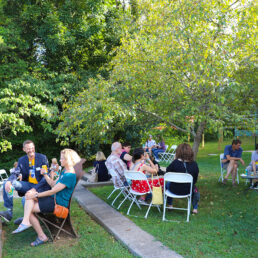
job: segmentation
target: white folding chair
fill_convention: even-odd
[[[168,145],[164,145],[166,146],[166,148],[165,152],[158,153],[158,154],[160,157],[160,161],[165,161],[166,155],[166,154],[170,152],[170,150],[172,147],[173,146],[169,147]]]
[[[177,146],[178,145],[172,145],[172,146],[165,151],[166,152],[160,153],[159,152],[160,158],[161,161],[170,162],[174,159],[175,153]]]
[[[223,182],[224,180],[224,175],[225,173],[226,175],[227,171],[224,167],[223,169],[223,165],[222,161],[224,158],[224,153],[220,154],[220,170],[221,174],[218,180],[219,183],[220,181]],[[239,183],[239,178],[238,169],[237,167],[237,171],[236,178],[238,185]],[[227,180],[231,180],[233,179],[229,179]]]
[[[142,193],[136,191],[131,188],[131,185],[129,190],[132,195],[133,196],[132,201],[127,212],[127,215],[130,215],[130,211],[133,204],[134,203],[138,203],[137,197],[140,196],[151,193],[152,195],[152,191],[147,178],[145,174],[139,171],[125,171],[125,176],[127,181],[136,180],[142,181],[146,181],[148,186],[148,190],[146,192]],[[147,211],[144,218],[147,219],[150,208],[153,206],[157,207],[160,213],[160,210],[159,205],[153,205],[151,200]],[[140,203],[139,203],[141,205],[145,205]]]
[[[193,176],[187,173],[181,173],[169,172],[164,175],[164,197],[163,216],[163,221],[170,221],[165,218],[166,209],[168,208],[171,209],[183,210],[187,210],[187,222],[189,222],[189,218],[191,207],[192,191],[193,181]],[[180,183],[190,183],[190,190],[189,194],[183,195],[177,195],[173,193],[168,189],[165,188],[167,182]],[[169,207],[166,206],[167,201],[167,197],[176,198],[187,198],[188,202],[187,208],[183,208]]]
[[[5,181],[7,181],[8,177],[6,170],[2,169],[0,171],[0,190],[1,190]]]
[[[117,208],[118,210],[121,206],[125,201],[125,200],[129,198],[129,199],[132,198],[132,197],[129,191],[129,186],[124,186],[124,184],[120,178],[119,176],[114,169],[109,169],[108,171],[111,176],[112,176],[113,184],[116,180],[120,186],[113,185],[114,187],[113,191],[110,194],[107,198],[108,200],[116,191],[120,191],[118,195],[116,196],[111,205],[114,206],[115,201],[116,201],[121,194],[124,195],[124,199],[119,205]]]

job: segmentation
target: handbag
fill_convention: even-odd
[[[55,208],[53,213],[56,217],[66,219],[68,215],[69,211],[68,208],[65,207],[57,204],[55,204]]]
[[[161,185],[157,186],[154,186],[153,183],[153,173],[152,176],[152,186],[153,184],[152,189],[152,204],[157,205],[162,205],[163,203],[163,198],[162,189]]]
[[[57,217],[59,218],[66,219],[68,215],[69,211],[69,209],[63,206],[56,204],[56,194],[55,196],[55,206],[53,214]]]
[[[89,178],[88,179],[89,182],[93,183],[98,182],[98,172],[99,164],[97,164],[96,167],[95,167],[91,170],[91,174]]]

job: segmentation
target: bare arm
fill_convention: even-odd
[[[127,161],[131,161],[132,160],[132,156],[128,154],[125,154],[123,158],[123,159]]]
[[[158,170],[156,168],[152,161],[150,159],[148,154],[146,154],[146,159],[150,164],[150,166],[149,166],[145,164],[142,166],[142,170],[144,170],[151,173],[156,174]]]
[[[244,164],[244,160],[243,162],[242,158],[231,157],[230,155],[226,155],[227,160],[231,161],[230,160],[240,161],[242,164],[243,166]]]
[[[59,183],[57,184],[50,190],[39,193],[38,193],[34,191],[30,191],[26,193],[26,198],[27,200],[35,198],[40,198],[53,195],[58,192],[62,191],[62,190],[67,186],[61,183]]]

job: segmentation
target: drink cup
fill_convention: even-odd
[[[48,170],[47,165],[42,165],[42,168],[45,169],[46,172],[48,172]]]

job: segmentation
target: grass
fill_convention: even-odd
[[[220,174],[219,160],[219,156],[208,156],[209,153],[219,154],[223,151],[217,149],[217,143],[207,143],[204,149],[200,149],[197,161],[200,169],[199,179],[197,185],[201,194],[201,200],[199,204],[199,214],[190,216],[190,222],[186,224],[186,212],[182,211],[169,211],[165,214],[168,219],[181,221],[179,223],[171,222],[162,222],[162,215],[156,208],[152,208],[146,221],[143,217],[147,209],[141,211],[134,205],[130,213],[142,217],[137,218],[133,216],[128,217],[132,220],[139,226],[154,236],[159,240],[169,247],[185,257],[256,257],[257,229],[258,222],[257,217],[257,192],[253,190],[249,190],[245,184],[244,180],[240,179],[240,184],[235,188],[232,187],[230,182],[225,186],[217,182]],[[104,201],[113,188],[110,185],[105,187],[90,189]],[[250,161],[251,153],[243,153],[243,158],[247,166]],[[129,201],[121,207],[121,212],[125,215],[129,206]],[[186,202],[174,200],[174,205],[182,206],[186,206]],[[253,143],[243,145],[244,150],[253,149]],[[240,164],[239,173],[243,173],[245,167]],[[112,200],[106,201],[110,204]]]
[[[3,237],[4,241],[3,250],[3,257],[58,257],[127,257],[133,257],[126,248],[125,248],[118,242],[99,225],[89,217],[79,205],[74,200],[72,203],[72,213],[71,215],[75,229],[79,235],[79,239],[62,239],[54,243],[49,243],[36,247],[30,247],[30,243],[36,239],[36,233],[32,228],[22,233],[13,236],[11,233],[17,226],[10,222],[7,226],[3,225]],[[23,215],[23,211],[20,199],[15,199],[14,204],[15,209],[14,214],[15,218]]]

